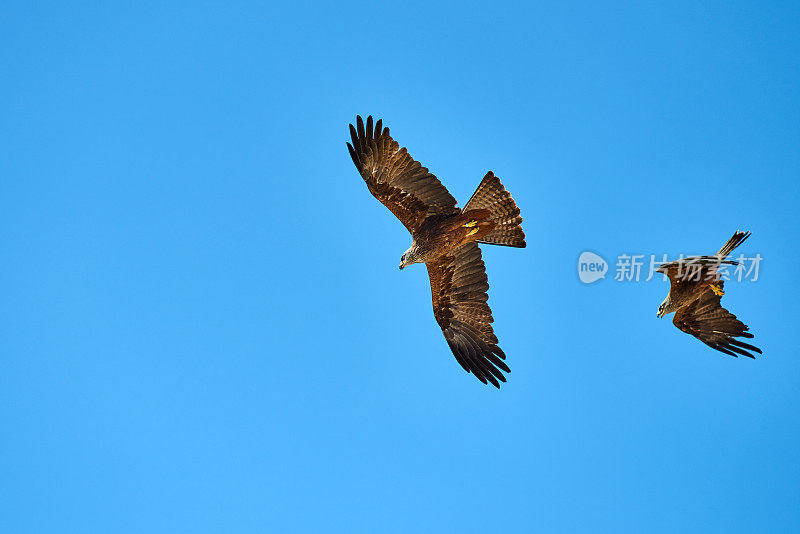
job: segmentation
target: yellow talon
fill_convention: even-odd
[[[709,286],[716,296],[723,296],[724,294],[724,290],[718,286],[714,284],[713,284]]]
[[[469,227],[473,227],[478,224],[476,220],[471,220],[465,224],[464,227],[471,228]]]
[[[477,227],[472,229],[468,232],[467,236],[470,236],[478,232],[479,231],[479,227],[478,229]]]

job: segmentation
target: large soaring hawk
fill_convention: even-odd
[[[736,316],[721,306],[724,283],[718,271],[720,264],[736,264],[737,262],[727,259],[730,253],[750,236],[750,232],[741,232],[737,231],[715,256],[691,257],[663,264],[656,270],[663,273],[670,279],[671,286],[667,296],[658,309],[658,318],[675,311],[673,322],[677,328],[697,338],[709,346],[719,351],[732,356],[743,355],[754,359],[750,351],[762,354],[761,349],[735,338],[754,338],[753,334],[748,332],[748,326],[738,320]]]
[[[426,263],[431,285],[434,315],[454,355],[461,366],[485,384],[489,382],[499,388],[499,381],[506,382],[503,372],[510,372],[491,325],[493,318],[487,302],[488,282],[478,243],[494,244],[521,248],[526,246],[520,211],[511,196],[492,172],[488,172],[463,210],[458,208],[455,200],[437,178],[399,146],[379,120],[375,125],[369,116],[365,124],[359,115],[356,126],[350,125],[352,144],[348,143],[350,155],[371,193],[396,215],[413,236],[412,246],[402,255],[400,269],[414,263]]]

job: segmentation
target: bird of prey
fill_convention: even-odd
[[[347,143],[351,158],[371,193],[399,219],[412,235],[412,246],[401,256],[400,269],[415,263],[426,263],[430,280],[434,316],[459,364],[484,384],[488,382],[499,388],[499,384],[510,371],[492,328],[493,316],[487,301],[488,282],[478,243],[493,244],[522,248],[526,246],[520,211],[510,194],[492,172],[488,172],[463,209],[457,208],[455,200],[437,178],[399,146],[379,120],[374,124],[370,115],[365,122],[357,115],[357,126],[349,125],[352,143]]]
[[[715,256],[691,257],[663,264],[658,267],[657,271],[665,274],[670,280],[671,286],[667,296],[658,309],[658,318],[674,311],[673,323],[677,328],[697,338],[707,345],[719,351],[732,356],[743,355],[751,358],[755,358],[751,352],[762,353],[760,349],[735,338],[753,338],[753,334],[748,332],[748,326],[737,319],[737,317],[721,306],[721,298],[724,294],[723,287],[724,283],[718,271],[720,264],[737,264],[737,261],[727,260],[728,255],[750,236],[750,232],[741,232],[737,231],[720,250]]]

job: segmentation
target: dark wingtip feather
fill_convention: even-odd
[[[346,143],[349,151],[352,160],[357,168],[358,169],[360,170],[360,163],[359,163],[357,154],[354,149],[352,145],[348,142]]]
[[[742,355],[749,357],[754,358],[753,356],[746,351],[730,342],[726,347],[727,349]]]
[[[721,345],[714,343],[707,343],[708,345],[716,350],[724,353],[734,357],[738,357],[737,354],[729,350]]]
[[[744,232],[737,230],[733,235],[728,241],[720,250],[717,254],[717,256],[727,257],[732,251],[741,245],[746,239],[750,237],[751,232],[747,231]]]
[[[364,127],[364,123],[362,118],[359,114],[357,117],[357,127],[358,135],[359,139],[364,139],[365,137]]]
[[[756,352],[760,354],[764,353],[758,348],[748,343],[743,342],[735,339],[730,340],[731,345],[735,345],[742,348]]]
[[[507,364],[502,360],[494,354],[490,352],[486,354],[487,359],[496,367],[501,370],[509,374],[511,371]]]

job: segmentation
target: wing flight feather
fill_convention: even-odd
[[[755,358],[751,352],[762,354],[761,350],[752,345],[736,339],[738,337],[753,338],[753,334],[748,331],[748,326],[743,323],[733,314],[721,306],[721,296],[714,293],[711,289],[707,289],[702,296],[688,306],[676,312],[673,318],[674,325],[684,332],[690,334],[716,350],[732,356],[744,355],[751,358]],[[720,280],[719,285],[725,283]]]
[[[390,136],[388,127],[383,128],[381,119],[374,124],[371,115],[367,118],[366,127],[361,117],[357,116],[356,126],[350,125],[351,143],[347,143],[351,157],[359,172],[365,181],[371,193],[395,215],[413,235],[427,216],[439,214],[447,215],[459,213],[455,200],[437,178],[418,162]]]
[[[479,247],[476,243],[470,243],[427,265],[431,286],[434,315],[458,363],[468,372],[473,373],[484,385],[488,382],[499,388],[500,382],[506,382],[503,372],[510,373],[510,369],[504,361],[505,355],[497,345],[498,341],[491,325],[493,319],[491,310],[487,303],[489,285]]]

